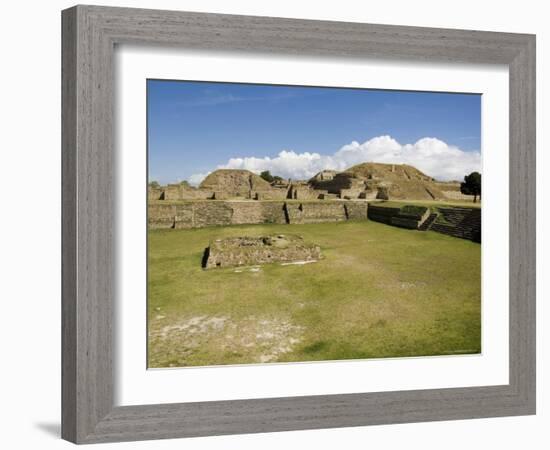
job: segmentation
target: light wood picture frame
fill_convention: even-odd
[[[535,369],[535,41],[534,35],[321,21],[89,6],[78,6],[62,11],[62,438],[77,443],[90,443],[295,430],[535,414]],[[504,64],[509,67],[510,229],[509,293],[509,384],[492,386],[204,402],[127,406],[114,406],[113,380],[114,244],[113,226],[114,208],[114,80],[113,53],[116,44],[150,44],[198,50],[219,50],[355,58],[386,58],[420,61]]]

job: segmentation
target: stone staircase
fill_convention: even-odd
[[[441,218],[431,225],[431,230],[437,232],[455,237],[471,240],[475,242],[481,242],[481,209],[473,208],[439,208]]]
[[[429,219],[430,215],[429,208],[421,206],[406,205],[402,207],[387,207],[372,205],[368,209],[368,218],[371,220],[384,223],[390,225],[410,229],[419,230],[425,222]]]

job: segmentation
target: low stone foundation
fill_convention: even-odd
[[[207,269],[215,268],[234,267],[280,262],[309,262],[319,260],[321,256],[321,251],[318,245],[307,243],[300,236],[294,235],[274,235],[259,237],[240,237],[221,239],[212,242],[205,252],[203,260],[203,267]]]

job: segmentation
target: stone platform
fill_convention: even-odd
[[[318,245],[305,242],[301,236],[295,235],[275,235],[256,237],[239,237],[214,240],[205,251],[203,266],[207,269],[216,268],[246,266],[279,262],[283,263],[296,262],[308,262],[315,261],[321,258],[321,251]]]

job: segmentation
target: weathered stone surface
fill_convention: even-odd
[[[302,262],[315,261],[321,258],[321,250],[319,246],[314,244],[305,242],[302,237],[295,235],[286,235],[281,234],[259,237],[239,237],[214,240],[206,250],[203,265],[207,269],[216,268],[246,266],[279,262]]]
[[[149,185],[148,188],[148,201],[163,200],[164,200],[164,189],[160,187],[154,187]]]
[[[407,205],[401,208],[386,207],[382,206],[370,205],[368,211],[368,218],[371,220],[384,223],[390,225],[411,229],[418,229],[423,231],[430,230],[455,237],[471,240],[475,242],[481,242],[481,208],[449,207],[437,207],[435,211],[431,212],[429,208],[423,207],[416,205]]]
[[[411,229],[418,229],[430,215],[430,211],[427,207],[414,205],[407,205],[400,208],[394,208],[370,205],[368,215],[369,219],[391,225]]]
[[[327,191],[320,191],[311,187],[311,186],[305,183],[292,183],[289,189],[288,197],[295,200],[307,200],[318,199],[320,195]]]
[[[148,227],[156,229],[167,228],[174,228],[175,217],[177,216],[177,206],[172,203],[160,201],[156,203],[149,202],[148,207]]]
[[[262,224],[266,223],[281,224],[289,223],[295,224],[331,222],[350,220],[367,220],[368,203],[364,201],[323,200],[302,202],[290,201],[223,201],[201,200],[199,201],[177,201],[171,202],[165,201],[149,202],[148,209],[148,225],[150,229],[163,228],[192,228],[247,224]]]
[[[295,203],[286,203],[286,209],[289,223],[294,224],[316,223],[325,222],[332,222],[343,221],[347,219],[343,201],[319,201],[317,202]]]
[[[392,225],[403,228],[412,229],[418,229],[420,224],[419,225],[419,221],[409,218],[397,216],[395,216],[391,218],[391,225]]]
[[[412,166],[403,164],[363,163],[349,168],[342,172],[333,172],[327,177],[322,171],[309,180],[309,184],[316,190],[322,189],[339,195],[343,199],[353,199],[362,198],[423,200],[446,199],[445,194],[441,191],[440,186],[450,190],[454,190],[454,185],[443,183],[436,183],[435,180]]]
[[[366,202],[358,201],[349,201],[344,203],[345,210],[346,212],[346,216],[348,220],[368,220],[368,205]]]
[[[184,181],[180,183],[163,186],[149,186],[148,197],[150,201],[164,200],[171,201],[202,200],[287,200],[306,200],[325,199],[337,197],[344,200],[367,199],[435,200],[454,199],[466,200],[471,198],[460,193],[460,183],[455,181],[449,182],[436,181],[411,165],[374,163],[369,162],[356,165],[341,172],[333,170],[323,170],[307,181],[278,179],[270,183],[251,171],[236,169],[218,169],[208,175],[197,188]]]
[[[384,223],[390,225],[391,223],[391,217],[399,215],[400,207],[385,207],[373,205],[369,205],[368,212],[368,218],[374,221]]]
[[[435,184],[448,199],[467,201],[473,201],[473,195],[466,195],[461,193],[460,188],[460,182],[454,181],[447,182],[436,182]]]
[[[482,213],[480,208],[452,208],[439,208],[439,216],[435,223],[431,226],[431,230],[455,237],[471,240],[480,243],[482,238],[481,234],[482,232]]]
[[[340,173],[339,172],[335,170],[324,170],[318,173],[309,181],[314,182],[318,182],[332,180],[336,174]]]
[[[269,190],[257,191],[252,191],[252,199],[257,200],[285,200],[288,196],[288,192],[289,188],[283,186],[281,187],[273,187]]]
[[[178,184],[169,184],[163,188],[163,199],[170,201],[184,200],[199,199],[212,199],[214,194],[213,191],[207,190],[200,190],[191,186],[187,182],[183,182]]]
[[[215,198],[220,200],[222,195],[227,198],[239,197],[249,199],[254,198],[255,192],[271,191],[272,187],[269,183],[257,175],[247,170],[221,169],[213,172],[204,179],[199,186],[200,190],[213,191],[217,194]]]

